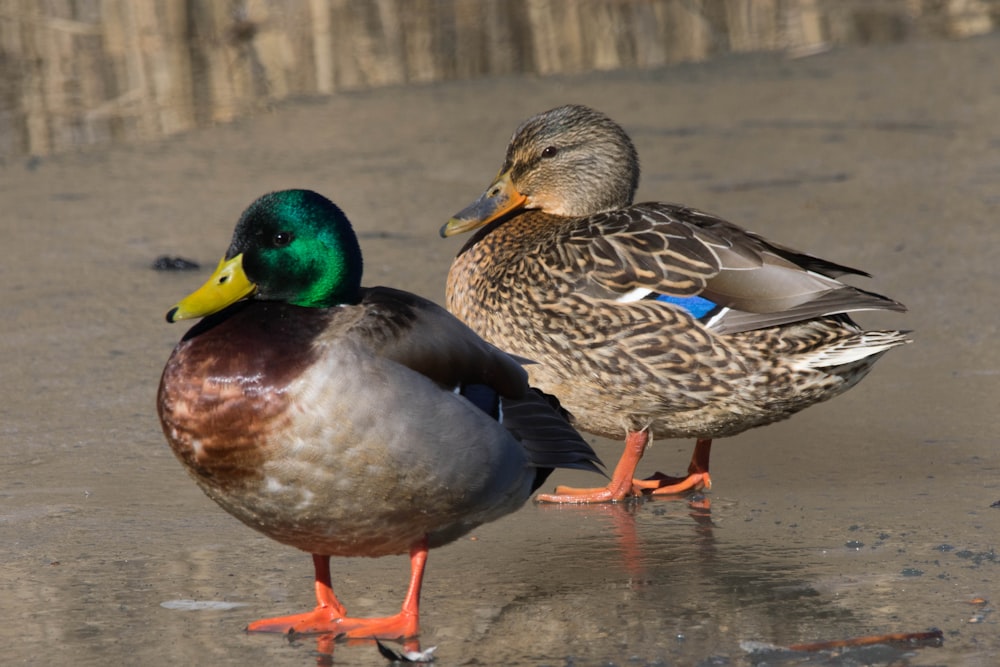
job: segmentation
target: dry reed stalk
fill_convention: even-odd
[[[333,56],[332,31],[332,16],[330,4],[327,0],[309,0],[310,21],[313,51],[313,60],[315,71],[315,91],[320,94],[329,94],[335,91]]]
[[[34,11],[45,10],[44,19],[36,24],[35,35],[41,60],[41,74],[43,102],[42,112],[47,116],[48,150],[56,150],[73,145],[76,136],[72,113],[72,98],[70,92],[75,80],[73,35],[64,31],[52,30],[49,17],[69,20],[73,9],[69,0],[55,0],[39,7]]]
[[[325,0],[49,0],[0,0],[0,51],[7,56],[0,86],[0,155],[12,152],[48,153],[85,143],[164,136],[202,123],[232,120],[261,103],[299,94],[328,94],[338,90],[489,75],[548,74],[628,67],[655,67],[677,62],[703,60],[719,52],[781,49],[791,57],[808,55],[835,43],[900,39],[913,32],[960,37],[987,31],[999,20],[985,0],[943,0],[938,4],[909,0],[887,0],[877,4],[831,0]]]

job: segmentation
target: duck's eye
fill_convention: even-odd
[[[551,158],[555,156],[558,152],[558,148],[554,146],[549,146],[542,150],[541,157],[544,158]]]
[[[274,234],[272,241],[274,247],[279,248],[284,247],[289,245],[293,239],[293,233],[286,231],[280,231]]]

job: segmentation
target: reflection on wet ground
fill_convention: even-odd
[[[852,612],[832,605],[811,584],[801,554],[786,551],[787,561],[775,560],[773,550],[732,553],[732,557],[720,556],[714,536],[711,500],[699,494],[687,499],[626,502],[617,505],[562,507],[539,505],[536,509],[563,523],[583,522],[595,529],[596,542],[586,538],[563,545],[578,562],[605,563],[621,558],[616,568],[609,566],[602,592],[615,599],[608,609],[595,609],[600,593],[578,606],[578,614],[599,616],[606,621],[617,610],[623,615],[635,613],[630,607],[660,606],[672,617],[673,631],[664,626],[662,618],[655,618],[645,627],[616,639],[628,653],[628,664],[684,664],[690,641],[697,642],[712,618],[725,619],[714,632],[725,632],[725,625],[740,621],[742,616],[759,618],[762,636],[774,637],[774,626],[795,637],[795,619],[812,618],[807,627],[814,627],[818,619],[831,632],[858,624]],[[746,664],[817,664],[840,665],[871,664],[906,664],[914,650],[941,646],[941,631],[933,630],[895,639],[845,647],[841,640],[784,646],[757,639],[747,639],[737,642]],[[290,643],[315,653],[317,666],[335,664],[338,651],[406,655],[411,661],[433,660],[437,646],[423,646],[419,640],[401,642],[347,641],[328,636],[290,638]],[[560,571],[562,582],[554,586],[540,586],[508,604],[544,609],[546,600],[576,594],[569,583],[571,571]],[[522,627],[542,622],[536,619],[516,618],[517,625],[502,614],[492,620],[488,634],[514,638],[539,632]],[[667,550],[662,540],[648,540],[655,526],[638,526],[647,511],[654,521],[672,525],[670,543],[684,543],[681,549]],[[615,664],[624,653],[593,656],[575,654],[570,643],[565,650],[565,663]],[[474,654],[461,662],[476,664],[521,664],[521,660]],[[706,664],[736,664],[726,655],[705,653]],[[714,608],[713,600],[728,599],[727,609]],[[656,643],[656,651],[644,655],[640,646]],[[608,549],[606,538],[611,535],[618,551]]]
[[[740,502],[727,495],[585,507],[534,505],[432,555],[425,586],[424,641],[386,645],[395,650],[436,649],[442,664],[694,664],[696,656],[710,664],[923,664],[912,647],[862,647],[805,653],[780,647],[879,632],[918,632],[939,624],[948,629],[946,642],[960,642],[975,615],[992,628],[989,602],[974,603],[972,591],[990,592],[998,559],[974,535],[944,543],[940,520],[891,516],[886,522],[860,526],[843,522],[858,506],[848,501],[829,511],[799,484],[765,489],[738,481],[727,469],[727,486],[748,496]],[[72,647],[75,664],[100,664],[110,656],[127,657],[126,663],[380,664],[376,646],[363,642],[337,643],[334,638],[245,635],[241,630],[250,618],[297,609],[312,602],[309,558],[251,533],[198,495],[195,487],[165,464],[160,481],[146,480],[141,487],[150,495],[140,517],[103,491],[40,489],[6,495],[5,525],[17,531],[4,563],[4,628],[15,628],[23,647]],[[376,560],[337,559],[333,579],[357,613],[385,613],[406,586],[405,557]],[[780,472],[780,457],[762,442],[749,444],[762,456],[773,456]],[[150,449],[160,445],[148,433],[140,443]],[[151,449],[153,467],[170,462]]]
[[[904,580],[894,557],[876,558],[880,574],[859,575],[860,547],[828,543],[824,546],[754,537],[746,506],[724,499],[710,508],[702,501],[655,501],[598,507],[529,507],[514,520],[482,530],[475,539],[435,552],[428,572],[424,642],[386,643],[393,650],[419,651],[438,646],[437,655],[446,664],[688,664],[693,655],[716,661],[709,664],[869,664],[895,663],[912,650],[880,646],[806,653],[782,648],[798,642],[848,638],[863,629],[886,627],[850,601],[854,587],[883,587],[882,604],[898,606],[896,631],[918,631],[925,617],[940,617],[940,610],[915,610],[890,590]],[[378,664],[377,649],[370,641],[337,642],[333,637],[246,635],[240,631],[250,618],[308,605],[311,588],[307,557],[246,534],[242,526],[227,526],[227,517],[210,516],[186,526],[164,527],[164,534],[190,545],[166,557],[151,553],[108,561],[82,551],[63,561],[35,564],[28,575],[22,562],[14,594],[34,610],[21,638],[31,645],[42,639],[76,647],[77,665],[129,654],[137,664],[204,662],[206,654],[221,663],[314,660],[318,664]],[[370,561],[335,561],[335,579],[350,591],[348,599],[367,613],[383,613],[405,584],[405,558]],[[161,596],[173,592],[196,596],[200,604],[180,605]],[[224,547],[210,537],[216,530],[243,539]],[[889,535],[872,550],[897,551]],[[513,544],[505,544],[509,531],[529,531]],[[976,564],[987,577],[996,563]],[[958,599],[944,599],[942,605],[966,604]],[[769,512],[749,512],[765,521]],[[448,574],[461,571],[460,583]]]

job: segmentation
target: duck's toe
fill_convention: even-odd
[[[343,610],[324,605],[322,605],[309,612],[257,620],[247,625],[247,631],[252,632],[297,633],[307,634],[326,633],[339,633],[339,623],[344,619]]]
[[[688,494],[693,491],[700,491],[710,489],[712,485],[709,470],[709,463],[712,440],[707,438],[698,439],[685,477],[673,477],[658,472],[644,480],[633,480],[633,487],[636,492],[655,496]]]
[[[415,637],[418,633],[419,624],[417,615],[402,611],[394,616],[367,618],[355,618],[344,616],[332,607],[320,606],[312,611],[293,615],[263,619],[251,623],[246,629],[251,632],[274,632],[288,634],[334,634],[337,638],[350,639],[405,639]]]
[[[613,480],[609,485],[603,487],[587,488],[579,488],[563,486],[557,486],[554,493],[548,494],[539,494],[535,499],[540,502],[555,503],[574,503],[578,504],[614,502],[621,501],[635,494],[631,482],[618,483]]]
[[[640,480],[633,480],[633,488],[638,492],[648,495],[660,496],[665,495],[685,495],[691,492],[706,490],[711,488],[711,479],[708,471],[691,473],[684,477],[672,477],[658,472],[648,478]]]

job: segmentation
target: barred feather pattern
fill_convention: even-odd
[[[884,351],[908,341],[902,331],[866,332],[857,327],[844,312],[868,309],[904,310],[896,301],[842,284],[832,276],[862,272],[772,244],[725,221],[693,209],[666,204],[643,204],[574,219],[528,210],[480,230],[453,262],[447,285],[447,307],[480,335],[503,349],[536,362],[527,366],[532,385],[557,396],[582,430],[617,439],[625,431],[650,427],[657,437],[724,437],[788,417],[805,407],[843,392],[861,380]],[[790,316],[786,311],[757,315],[748,308],[736,328],[708,327],[678,306],[647,300],[620,302],[621,296],[640,287],[680,297],[711,293],[716,280],[728,291],[736,280],[771,268],[783,283],[806,294]],[[835,306],[812,312],[810,289],[837,294]],[[731,302],[737,306],[751,298],[735,292]]]

